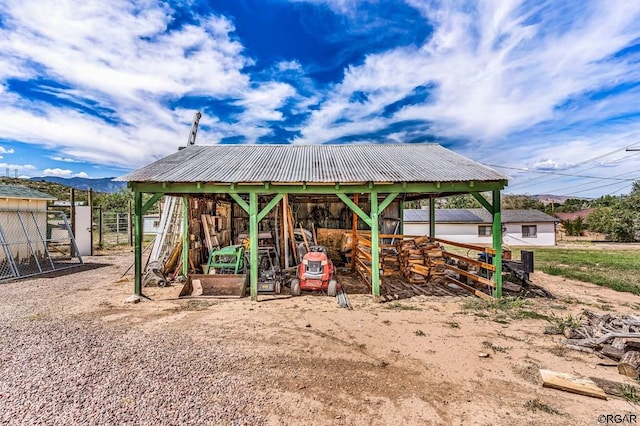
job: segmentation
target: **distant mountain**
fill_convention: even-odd
[[[537,199],[545,205],[553,203],[557,203],[561,204],[565,202],[566,200],[571,199],[580,199],[589,200],[589,198],[581,197],[576,197],[562,196],[550,194],[540,194],[536,195],[532,195],[531,198]]]
[[[85,190],[92,189],[96,192],[101,192],[108,193],[117,192],[126,187],[126,182],[119,182],[113,181],[114,177],[101,178],[95,179],[74,177],[72,178],[66,178],[51,176],[46,176],[42,177],[33,177],[29,179],[33,181],[48,182],[56,183],[81,190]]]

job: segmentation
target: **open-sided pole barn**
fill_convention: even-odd
[[[498,172],[435,144],[413,144],[391,145],[353,144],[349,145],[232,145],[190,146],[119,178],[128,182],[135,195],[135,293],[142,296],[142,216],[163,195],[185,196],[207,194],[226,195],[248,213],[249,220],[250,262],[250,287],[252,301],[257,299],[258,245],[258,224],[285,195],[310,194],[337,197],[349,207],[371,229],[371,288],[374,299],[380,296],[379,262],[379,215],[393,200],[402,195],[403,200],[432,199],[457,194],[471,193],[493,216],[493,247],[496,251],[494,262],[496,266],[494,297],[501,297],[501,227],[500,192],[507,183],[507,177]],[[364,211],[353,201],[355,197],[370,199],[370,211]],[[491,203],[482,196],[481,192],[491,192]],[[433,202],[431,202],[431,223],[435,223]],[[143,205],[143,193],[153,194]],[[186,257],[183,262],[185,273],[188,263]],[[267,204],[259,209],[259,199]]]

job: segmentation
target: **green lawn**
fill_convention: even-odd
[[[592,283],[619,291],[640,294],[640,251],[633,250],[568,249],[554,248],[535,248],[535,269],[550,274]]]

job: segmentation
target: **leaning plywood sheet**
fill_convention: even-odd
[[[559,373],[548,370],[541,369],[540,373],[543,383],[543,387],[552,388],[574,393],[606,400],[607,398],[605,392],[592,381],[588,379],[580,378],[564,373]]]

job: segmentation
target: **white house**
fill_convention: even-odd
[[[492,224],[491,215],[486,209],[436,209],[435,214],[436,225],[435,229],[436,237],[457,242],[492,245]],[[501,215],[503,228],[503,244],[513,246],[554,246],[556,242],[555,230],[557,219],[537,210],[502,210]],[[408,235],[429,235],[429,210],[423,209],[405,209],[403,215],[404,227],[403,234]]]

